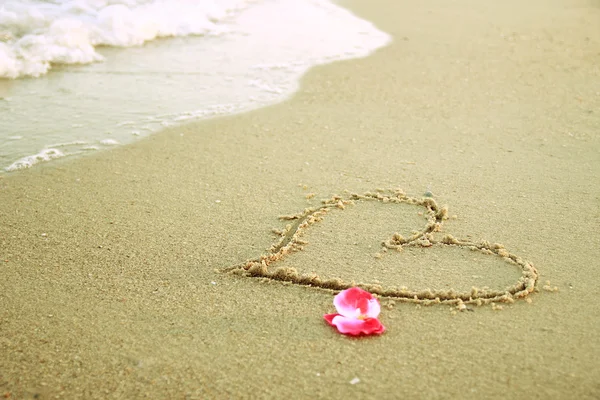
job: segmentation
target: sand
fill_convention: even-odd
[[[369,57],[315,68],[303,79],[299,92],[287,102],[249,113],[172,128],[137,143],[77,159],[62,160],[0,177],[0,394],[7,398],[500,398],[600,398],[597,267],[600,256],[600,138],[600,36],[598,3],[586,1],[485,1],[423,2],[380,0],[343,4],[395,37],[394,43]],[[322,314],[333,312],[333,291],[221,272],[268,251],[288,223],[277,216],[298,214],[337,194],[374,192],[378,189],[399,188],[412,197],[430,196],[449,213],[438,234],[470,241],[496,243],[534,266],[540,275],[535,291],[523,299],[459,310],[452,304],[426,305],[382,298],[381,320],[388,330],[382,336],[355,339],[342,336],[324,322]],[[371,267],[383,287],[402,283],[467,291],[472,285],[502,288],[520,277],[514,265],[486,261],[496,256],[460,249],[420,247],[376,256],[395,232],[385,224],[396,219],[400,235],[423,228],[426,216],[404,204],[394,208],[382,203],[379,208],[348,204],[310,227],[304,246],[285,261],[296,268],[349,281]]]

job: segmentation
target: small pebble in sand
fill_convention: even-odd
[[[357,377],[356,377],[352,379],[349,383],[352,385],[354,385],[360,382],[360,379]]]
[[[551,287],[553,286],[546,285],[542,287],[545,291],[552,292],[558,292],[559,290],[557,286]]]

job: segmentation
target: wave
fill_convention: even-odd
[[[58,1],[51,3],[40,1],[7,0],[0,9],[0,78],[38,77],[47,73],[54,64],[85,64],[101,61],[105,58],[96,51],[98,46],[128,47],[141,45],[156,38],[195,35],[219,35],[227,31],[226,20],[247,7],[252,3],[243,0],[197,1],[192,0],[116,1],[80,1]]]

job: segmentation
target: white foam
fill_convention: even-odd
[[[57,149],[51,148],[49,149],[45,149],[38,153],[33,155],[24,157],[16,161],[12,164],[6,168],[6,171],[13,171],[21,169],[28,168],[40,162],[58,158],[64,157],[64,153]]]
[[[0,97],[11,101],[0,101],[0,151],[3,159],[16,160],[7,169],[14,170],[16,165],[29,166],[59,154],[36,153],[41,149],[55,149],[54,143],[62,143],[60,157],[127,143],[166,127],[193,120],[241,112],[283,101],[295,92],[304,73],[313,66],[338,60],[365,56],[392,41],[390,36],[328,0],[55,0],[51,2],[36,0],[0,0],[0,77],[13,78],[38,75],[38,79],[0,80]],[[50,69],[58,64],[91,63],[87,64]],[[179,36],[171,40],[152,41],[162,36]],[[17,136],[21,140],[5,140]]]
[[[117,140],[113,139],[104,139],[100,141],[101,144],[110,146],[113,145],[117,145],[120,143]]]
[[[88,143],[84,141],[72,141],[70,142],[64,142],[52,144],[50,147],[53,148],[62,148],[75,146],[84,145]]]
[[[59,1],[55,4],[38,0],[7,0],[2,2],[0,9],[0,77],[15,78],[28,76],[37,77],[47,73],[53,64],[85,64],[103,60],[96,48],[103,45],[125,47],[136,46],[160,37],[196,35],[218,35],[227,31],[227,27],[218,23],[246,6],[246,0],[195,1],[191,0],[124,0],[120,1],[90,0]]]

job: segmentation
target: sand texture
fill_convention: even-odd
[[[364,59],[340,62],[310,70],[295,97],[281,104],[253,112],[173,128],[131,145],[77,159],[66,159],[0,177],[0,394],[7,398],[121,399],[282,398],[364,399],[427,398],[599,399],[600,395],[600,306],[597,280],[600,252],[600,4],[596,1],[351,1],[342,4],[394,36],[393,44]],[[342,336],[324,322],[322,314],[334,312],[332,301],[335,290],[354,283],[366,284],[383,295],[410,293],[418,296],[380,297],[385,335],[355,339]],[[325,205],[327,209],[292,238],[298,227]],[[394,193],[403,193],[415,203],[390,201]],[[260,263],[289,244],[284,257]],[[496,291],[499,296],[480,306],[476,300]],[[501,297],[512,284],[516,292]]]

